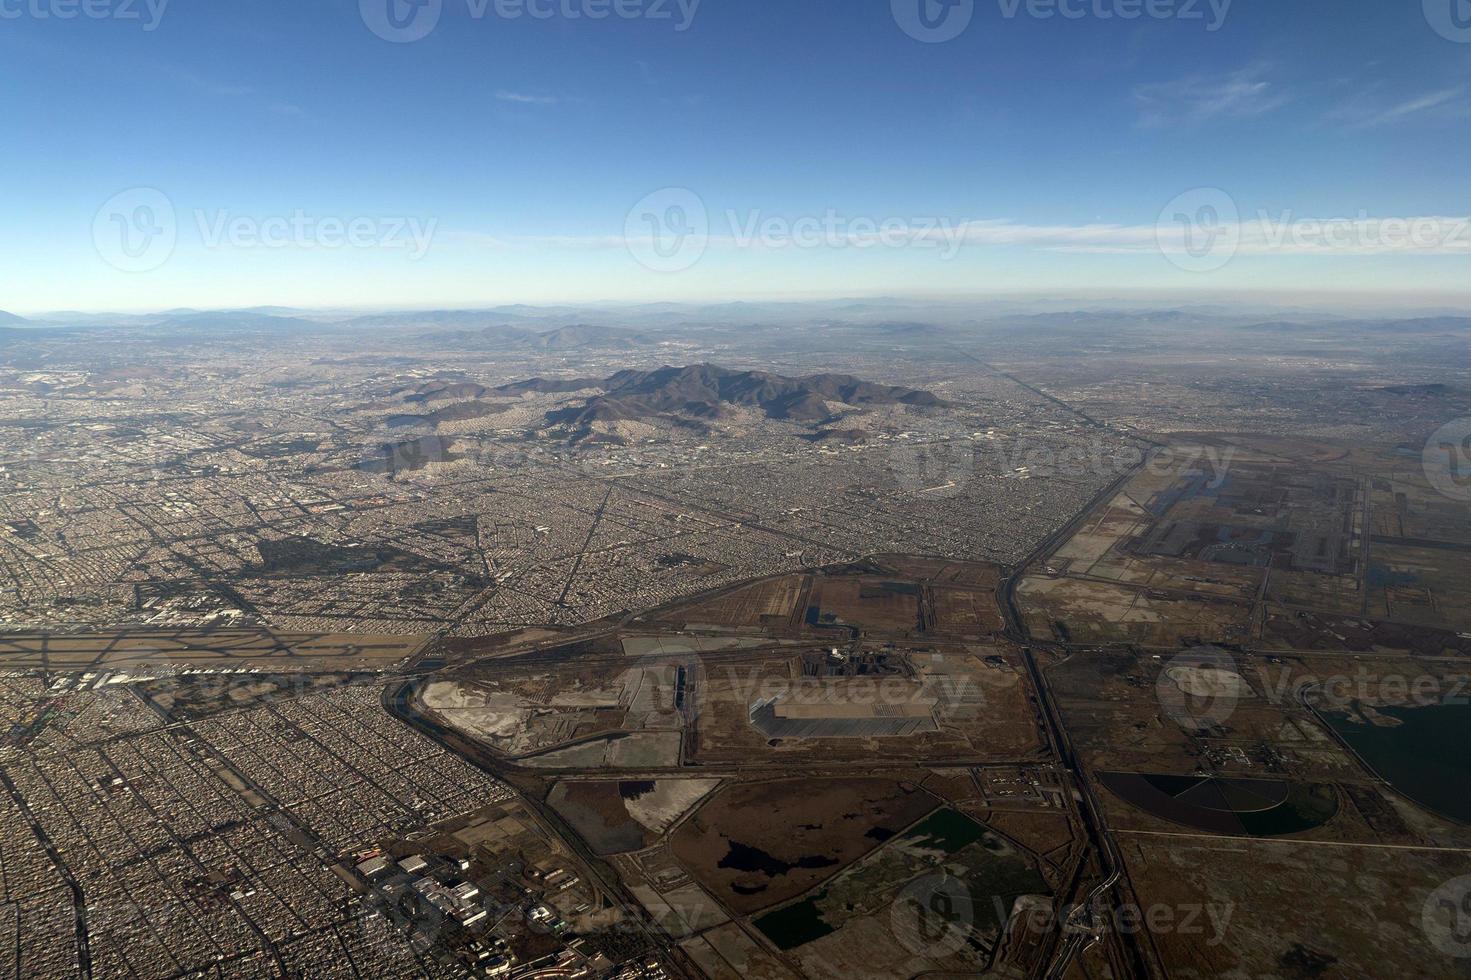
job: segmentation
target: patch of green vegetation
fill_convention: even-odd
[[[954,854],[983,839],[987,833],[984,827],[960,813],[950,808],[942,808],[925,819],[903,838],[904,843],[928,849],[940,850],[947,854]]]
[[[783,951],[794,949],[833,933],[836,928],[824,920],[818,904],[828,896],[825,891],[813,897],[767,914],[755,920],[754,925]]]

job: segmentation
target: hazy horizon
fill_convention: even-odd
[[[334,304],[311,306],[263,302],[236,306],[168,304],[131,308],[53,309],[0,308],[2,312],[41,324],[74,315],[91,318],[164,316],[178,312],[205,313],[277,312],[319,316],[363,316],[447,312],[488,313],[520,307],[537,311],[626,311],[669,306],[694,311],[731,306],[813,308],[843,304],[906,307],[915,314],[968,312],[977,317],[1005,315],[1026,307],[1041,313],[1100,311],[1118,312],[1213,309],[1240,316],[1301,312],[1319,316],[1354,317],[1471,316],[1471,294],[1427,295],[1423,293],[1266,293],[1255,295],[1219,295],[1181,289],[1174,293],[1142,291],[1133,294],[1003,293],[925,296],[851,293],[814,296],[735,295],[697,300],[672,300],[657,297],[576,301],[471,300],[433,304]]]

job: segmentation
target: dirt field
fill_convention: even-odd
[[[1256,661],[1240,664],[1241,675],[1251,684],[1251,694],[1240,697],[1213,732],[1203,737],[1172,718],[1160,694],[1175,687],[1169,679],[1170,658],[1118,652],[1075,655],[1066,662],[1049,666],[1046,673],[1081,758],[1091,769],[1190,773],[1200,766],[1240,775],[1260,775],[1269,760],[1262,748],[1271,746],[1271,771],[1314,780],[1355,778],[1360,768],[1290,697],[1290,676],[1284,678],[1276,666]]]
[[[1003,576],[1003,568],[993,564],[949,561],[901,556],[883,556],[876,560],[885,568],[892,570],[897,577],[920,580],[930,585],[963,588],[994,592]]]
[[[738,925],[732,924],[710,931],[699,939],[687,943],[684,947],[714,980],[787,980],[796,976],[750,938]]]
[[[1271,649],[1304,651],[1325,650],[1356,652],[1392,652],[1413,653],[1425,656],[1471,656],[1471,638],[1450,631],[1319,613],[1286,610],[1268,606],[1263,631],[1262,644]]]
[[[679,732],[632,732],[522,758],[521,764],[530,768],[543,769],[576,769],[593,768],[626,769],[671,768],[679,766],[682,736]]]
[[[995,811],[987,815],[985,822],[990,828],[1014,841],[1058,867],[1065,866],[1069,857],[1077,852],[1080,838],[1068,814],[1053,812]]]
[[[666,621],[739,627],[753,627],[786,625],[793,616],[797,602],[803,588],[804,576],[793,575],[748,587],[707,603],[690,606],[664,617]]]
[[[860,625],[870,629],[900,632],[918,629],[920,590],[917,584],[882,579],[819,577],[814,583],[808,603],[807,618],[809,625]]]
[[[1210,842],[1121,834],[1124,861],[1142,906],[1174,910],[1173,928],[1155,928],[1150,937],[1175,980],[1206,980],[1223,976],[1345,978],[1364,978],[1363,966],[1373,964],[1373,976],[1407,978],[1471,977],[1471,958],[1447,954],[1433,944],[1424,925],[1425,910],[1437,886],[1471,872],[1471,854],[1261,841]]]
[[[934,620],[933,629],[937,631],[971,635],[1000,633],[1005,627],[994,592],[964,589],[934,588],[929,591],[933,598]]]
[[[1471,633],[1471,545],[1457,542],[1413,539],[1415,544],[1403,543],[1406,539],[1381,539],[1371,544],[1370,599],[1376,613],[1400,622]]]
[[[1251,609],[1247,602],[1218,599],[1177,597],[1115,584],[1069,578],[1056,579],[1033,577],[1021,582],[1017,596],[1028,628],[1034,635],[1083,644],[1129,643],[1154,648],[1179,648],[1201,642],[1238,643],[1248,637]]]
[[[1248,643],[1261,638],[1262,601],[1300,613],[1370,622],[1348,625],[1348,632],[1402,633],[1418,629],[1466,633],[1471,625],[1471,525],[1465,505],[1431,490],[1418,459],[1391,450],[1248,438],[1231,444],[1231,463],[1219,473],[1189,464],[1199,456],[1186,446],[1182,466],[1140,472],[1112,500],[1096,509],[1050,557],[1031,568],[1017,595],[1027,626],[1035,635],[1082,643],[1132,643],[1158,648],[1188,641]],[[1386,647],[1422,651],[1455,645],[1422,636],[1396,639]],[[1331,649],[1331,632],[1307,638],[1311,649]],[[1269,634],[1274,644],[1284,638],[1281,631]]]

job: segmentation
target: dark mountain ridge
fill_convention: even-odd
[[[465,401],[456,403],[435,411],[424,414],[403,414],[390,416],[385,423],[391,428],[424,427],[436,428],[443,423],[450,422],[476,420],[505,412],[510,406],[503,404],[490,403],[479,401]]]
[[[597,421],[621,421],[664,416],[712,421],[729,415],[734,407],[754,408],[773,419],[816,423],[834,415],[827,403],[838,402],[857,407],[904,405],[919,408],[942,408],[949,404],[928,391],[872,383],[849,375],[823,374],[794,378],[757,371],[735,371],[708,364],[683,367],[666,366],[652,371],[624,370],[604,379],[530,380],[496,388],[496,395],[519,395],[530,392],[553,393],[600,390],[583,404],[549,414],[550,423],[585,424]]]

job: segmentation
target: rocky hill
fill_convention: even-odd
[[[531,392],[556,394],[587,391],[595,393],[585,400],[549,413],[548,424],[584,426],[594,423],[662,419],[674,422],[719,420],[734,414],[737,409],[755,409],[771,419],[815,425],[836,416],[843,405],[861,408],[901,405],[924,409],[944,408],[949,404],[928,391],[876,384],[849,375],[823,374],[794,378],[757,371],[728,370],[708,363],[685,367],[665,367],[651,371],[626,370],[602,379],[530,380],[496,388],[495,395],[516,396]]]

